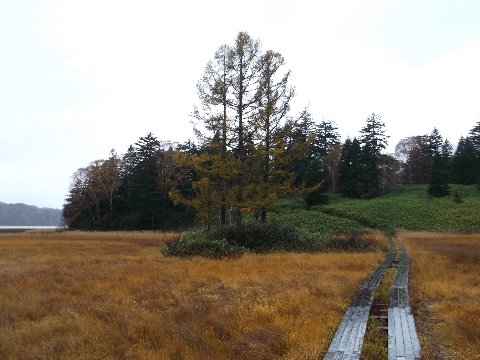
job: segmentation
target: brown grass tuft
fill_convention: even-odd
[[[231,348],[232,359],[264,359],[266,360],[278,358],[286,353],[288,349],[287,343],[281,330],[277,327],[271,327],[267,328],[261,328],[251,331],[244,336],[232,343]]]

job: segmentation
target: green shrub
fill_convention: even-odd
[[[227,227],[212,234],[212,238],[217,239],[224,239],[231,245],[242,247],[255,252],[265,252],[277,250],[291,250],[296,248],[301,242],[301,235],[297,228],[293,226],[286,226],[273,223],[262,224],[258,223],[251,223],[249,224],[244,224],[239,227]]]
[[[324,244],[319,241],[320,237],[313,234],[307,234],[301,233],[295,226],[287,226],[274,223],[263,224],[257,223],[243,224],[239,227],[226,227],[220,230],[214,231],[208,235],[204,230],[198,230],[192,231],[183,236],[180,240],[168,242],[164,245],[163,254],[167,256],[178,256],[182,257],[195,256],[201,256],[213,258],[237,257],[246,252],[265,253],[279,251],[291,251],[314,252],[324,249]]]
[[[183,236],[180,240],[170,241],[165,244],[162,251],[165,256],[177,256],[181,257],[198,256],[202,256],[211,258],[240,257],[246,249],[228,243],[223,239],[208,239],[205,232],[196,230],[198,231],[192,231]]]

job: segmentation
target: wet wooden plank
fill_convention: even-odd
[[[347,343],[352,332],[353,328],[353,324],[355,323],[356,319],[356,308],[350,308],[348,312],[348,314],[345,320],[346,324],[343,331],[340,341],[336,349],[345,353],[346,351]]]
[[[401,321],[400,314],[400,308],[396,307],[393,312],[394,331],[395,341],[395,350],[397,359],[400,357],[404,357],[405,353],[404,347],[403,334]]]
[[[365,336],[370,310],[370,308],[366,307],[365,306],[363,316],[364,320],[359,326],[358,332],[355,341],[353,349],[353,353],[358,355],[359,356],[360,356],[363,344],[363,340]]]
[[[395,336],[394,317],[393,312],[394,312],[393,308],[389,308],[388,311],[388,359],[391,360],[396,360],[396,355]]]
[[[411,360],[420,359],[420,345],[416,331],[414,321],[409,302],[408,285],[408,276],[409,272],[408,263],[408,255],[404,246],[402,247],[400,261],[397,267],[397,272],[390,293],[390,299],[388,313],[388,360]]]
[[[414,322],[414,318],[413,315],[410,310],[408,315],[407,316],[408,325],[410,330],[409,330],[411,335],[412,345],[414,357],[414,359],[420,359],[420,345],[419,341]]]
[[[343,352],[330,352],[325,355],[324,360],[342,360],[344,355]]]
[[[400,308],[401,325],[403,333],[404,351],[405,356],[407,360],[414,360],[413,350],[411,340],[411,336],[410,331],[407,320],[406,308]]]
[[[352,319],[350,324],[351,331],[348,337],[345,342],[343,350],[348,354],[353,354],[353,350],[356,338],[358,333],[358,329],[362,320],[360,314],[361,308],[355,308],[356,314],[356,318]]]

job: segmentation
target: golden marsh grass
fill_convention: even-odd
[[[454,234],[408,233],[399,233],[399,238],[405,242],[410,255],[411,266],[410,273],[411,301],[415,311],[417,327],[422,347],[422,358],[431,359],[480,359],[480,234]]]
[[[179,234],[147,233],[100,233],[67,232],[63,233],[38,233],[0,234],[0,359],[289,359],[315,359],[325,351],[346,308],[364,280],[385,255],[382,251],[367,253],[341,253],[246,255],[238,259],[212,260],[201,258],[182,259],[163,256],[157,248],[167,240],[176,238]]]

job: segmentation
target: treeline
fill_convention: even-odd
[[[239,33],[233,44],[221,46],[207,65],[203,76],[197,84],[200,105],[194,109],[194,128],[198,141],[181,144],[160,142],[152,133],[142,137],[121,157],[113,151],[108,159],[95,161],[75,173],[63,212],[67,223],[71,228],[94,229],[163,229],[189,226],[196,217],[202,220],[208,230],[211,225],[241,225],[245,214],[250,214],[260,222],[265,222],[276,200],[281,197],[302,196],[309,205],[325,201],[325,194],[331,192],[353,197],[374,197],[401,183],[432,182],[433,178],[464,183],[478,179],[478,140],[480,123],[461,142],[456,152],[452,155],[452,147],[434,130],[431,135],[419,136],[403,139],[397,147],[397,157],[383,154],[388,138],[380,116],[373,114],[368,117],[358,139],[348,139],[341,145],[337,127],[333,121],[315,122],[307,109],[295,116],[290,113],[290,104],[295,92],[290,83],[290,71],[286,70],[283,57],[272,50],[262,52],[260,44],[246,33]],[[474,150],[471,160],[466,154],[472,146]],[[455,178],[456,170],[466,174],[460,178]],[[469,166],[477,173],[467,176]],[[424,161],[420,161],[417,151],[421,151]]]
[[[480,122],[476,123],[466,136],[461,136],[454,152],[451,143],[442,137],[435,127],[430,134],[407,137],[403,139],[396,145],[395,156],[402,164],[401,179],[403,184],[430,184],[428,191],[431,196],[445,196],[449,194],[449,183],[470,185],[476,183],[480,190]]]
[[[123,156],[118,156],[113,149],[108,159],[94,161],[86,167],[78,169],[73,175],[71,187],[63,209],[63,215],[67,225],[72,229],[164,229],[187,226],[193,221],[194,211],[188,207],[181,205],[174,205],[169,196],[169,192],[176,187],[187,196],[193,196],[191,181],[187,183],[182,183],[177,175],[178,168],[174,160],[174,154],[179,151],[183,151],[180,145],[174,145],[160,142],[151,133],[137,141]],[[191,151],[196,152],[193,144]]]

